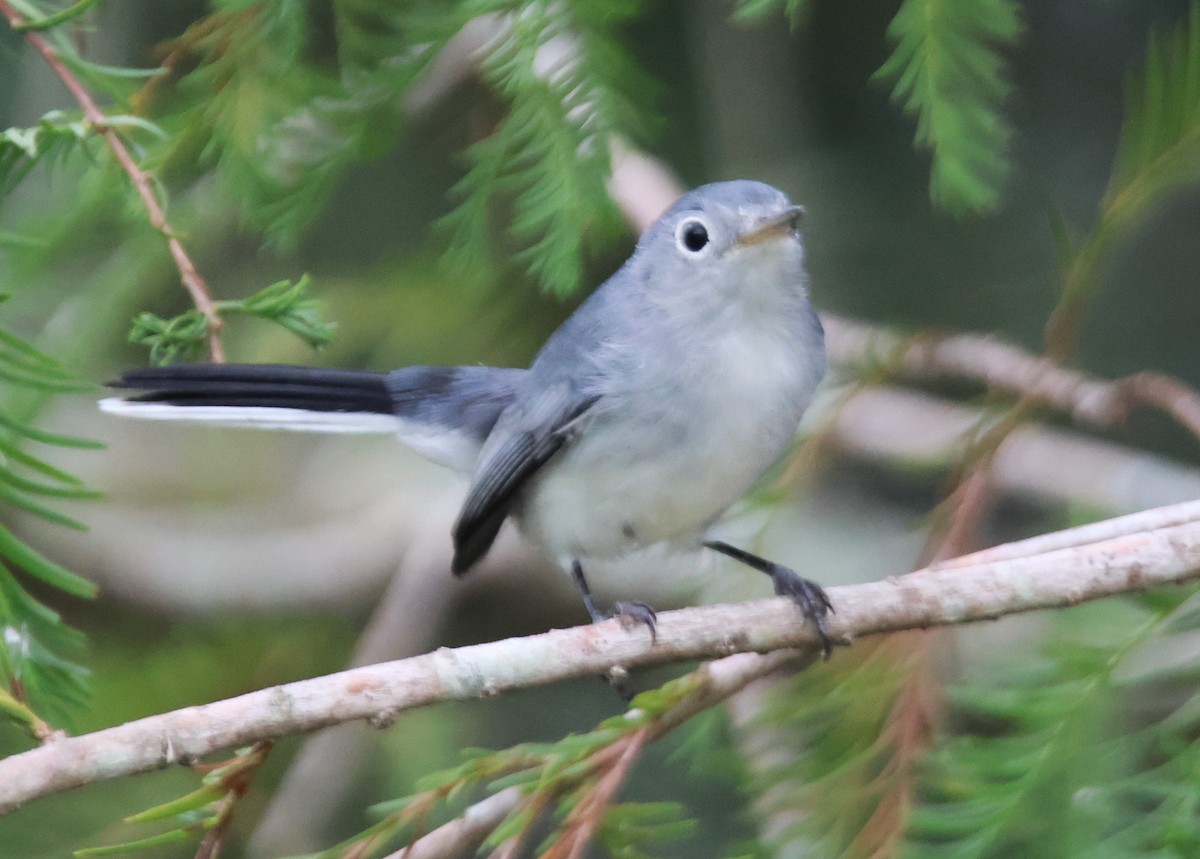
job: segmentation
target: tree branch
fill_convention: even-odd
[[[33,799],[93,782],[193,761],[220,750],[361,718],[385,726],[401,711],[443,701],[488,697],[505,691],[585,675],[604,674],[612,665],[636,666],[744,652],[819,647],[815,634],[790,601],[779,598],[663,613],[659,618],[657,644],[651,644],[643,629],[627,629],[617,620],[521,638],[451,649],[274,687],[218,702],[154,716],[79,737],[63,739],[0,761],[0,814]],[[869,584],[829,589],[837,613],[831,624],[831,634],[847,640],[870,634],[995,618],[1005,614],[1062,606],[1191,579],[1200,571],[1200,521],[1189,517],[1187,521],[1024,557],[949,569],[926,570]],[[1178,522],[1179,507],[1165,507],[1143,521]]]
[[[977,381],[992,389],[1017,395],[1034,404],[1050,407],[1069,415],[1076,422],[1107,428],[1124,421],[1133,406],[1142,405],[1160,408],[1200,439],[1200,395],[1181,382],[1163,375],[1144,373],[1115,381],[1104,380],[1062,365],[1046,356],[1035,355],[992,336],[969,333],[905,336],[862,322],[827,313],[821,316],[827,332],[827,349],[832,363],[860,367],[877,365],[889,372],[922,378],[957,378]]]
[[[1028,421],[1007,436],[992,458],[991,478],[997,491],[1054,503],[1077,503],[1113,513],[1125,513],[1200,497],[1200,471],[1146,452],[1088,437],[1069,430]],[[831,444],[851,457],[892,466],[898,463],[932,469],[952,468],[961,457],[964,445],[987,417],[985,410],[898,386],[861,388],[834,408]],[[813,415],[818,415],[822,406],[819,400]]]
[[[729,699],[748,685],[790,664],[800,670],[807,667],[818,657],[818,651],[810,650],[803,654],[790,650],[778,650],[767,654],[742,653],[706,663],[696,671],[694,689],[678,703],[657,717],[644,729],[646,742],[658,740],[693,717]],[[511,786],[468,807],[459,817],[392,853],[383,859],[442,859],[466,855],[488,837],[529,795],[520,788]]]
[[[152,177],[138,165],[118,133],[109,124],[106,116],[79,80],[63,62],[56,51],[40,33],[28,27],[31,22],[23,16],[6,0],[0,0],[0,12],[8,22],[41,56],[82,109],[85,117],[109,147],[121,168],[129,177],[148,214],[151,225],[164,236],[170,253],[179,272],[181,282],[189,293],[196,308],[208,322],[207,340],[211,359],[219,363],[225,360],[219,333],[223,324],[212,300],[209,288],[172,228],[154,192]]]

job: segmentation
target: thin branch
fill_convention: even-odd
[[[693,691],[646,727],[645,742],[656,741],[694,716],[728,699],[749,685],[788,664],[799,663],[798,668],[806,667],[816,660],[817,651],[811,650],[804,653],[788,650],[778,650],[767,654],[741,653],[703,664],[694,674],[696,681]],[[520,806],[526,794],[520,787],[508,788],[469,807],[456,819],[389,855],[384,859],[441,859],[464,855],[479,844]],[[504,844],[492,857],[503,855]]]
[[[581,859],[613,798],[624,781],[650,735],[651,728],[647,727],[626,736],[605,751],[611,752],[615,758],[601,778],[574,807],[564,823],[565,831],[543,855],[547,859]]]
[[[178,269],[181,281],[189,293],[195,306],[208,322],[208,343],[211,360],[219,363],[225,360],[219,333],[223,324],[211,298],[209,287],[173,230],[154,192],[152,177],[138,165],[118,133],[109,124],[106,116],[79,80],[63,62],[56,51],[38,31],[28,28],[31,22],[24,17],[6,0],[0,0],[0,11],[13,29],[21,33],[24,38],[42,57],[83,110],[84,116],[110,148],[123,171],[128,175],[147,212],[151,225],[166,238],[169,251]]]
[[[827,349],[832,363],[860,367],[876,365],[886,372],[921,378],[956,378],[977,381],[994,390],[1017,395],[1030,404],[1053,408],[1084,424],[1105,428],[1124,422],[1134,405],[1152,406],[1165,412],[1200,439],[1200,395],[1181,381],[1160,374],[1144,373],[1114,381],[1104,380],[1060,364],[1048,357],[1035,355],[991,336],[972,333],[904,336],[875,326],[832,314],[823,314]]]
[[[1121,514],[1200,497],[1200,471],[1153,454],[1085,436],[1069,430],[1027,422],[1007,436],[993,456],[992,480],[997,491],[1055,504],[1078,503],[1097,510]],[[891,467],[897,464],[932,470],[953,467],[987,415],[985,410],[913,390],[899,387],[867,387],[837,405],[833,427],[827,438],[833,447],[850,456]],[[819,401],[813,415],[828,407]]]
[[[353,720],[369,720],[442,701],[480,698],[572,677],[605,673],[612,665],[637,666],[745,652],[819,647],[816,635],[789,600],[773,599],[676,611],[660,615],[656,645],[639,629],[626,629],[620,620],[454,649],[442,648],[430,654],[278,686],[210,704],[158,715],[83,736],[64,739],[0,761],[0,813],[11,811],[29,800],[93,782],[193,761],[219,750]],[[1200,522],[1194,520],[1069,548],[958,569],[926,570],[869,584],[829,589],[837,614],[831,620],[831,634],[847,640],[869,634],[995,618],[1010,613],[1058,607],[1192,579],[1200,569]],[[1177,509],[1163,508],[1158,515],[1166,522],[1179,515]]]
[[[960,568],[1021,558],[1029,558],[1040,554],[1084,546],[1088,544],[1125,537],[1149,530],[1200,521],[1200,500],[1140,512],[1004,544],[934,564],[931,568],[939,570]]]
[[[443,825],[396,852],[390,854],[383,859],[443,859],[447,857],[464,856],[476,848],[514,811],[518,808],[525,794],[520,787],[509,787],[469,807],[457,818]]]
[[[1178,379],[1156,373],[1144,372],[1116,381],[1131,401],[1157,408],[1191,431],[1200,440],[1200,394]]]

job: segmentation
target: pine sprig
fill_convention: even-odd
[[[330,148],[328,142],[293,132],[296,118],[312,103],[333,93],[332,82],[308,58],[308,14],[301,0],[266,0],[251,3],[223,0],[207,15],[165,46],[164,74],[148,83],[131,101],[141,111],[152,111],[169,104],[169,111],[159,121],[172,134],[166,144],[151,151],[148,159],[165,170],[196,178],[208,170],[214,171],[224,192],[240,205],[243,224],[265,233],[268,240],[282,247],[293,247],[325,198],[313,188],[327,189],[319,163]]]
[[[812,855],[846,857],[890,855],[903,831],[903,814],[909,799],[915,764],[926,752],[930,727],[925,705],[910,698],[922,690],[920,676],[925,657],[923,633],[907,633],[875,641],[859,641],[823,671],[806,671],[775,682],[749,730],[768,734],[753,741],[773,749],[767,761],[750,761],[747,785],[759,812],[774,823],[776,816],[787,825],[776,826],[772,846],[783,852],[802,844]]]
[[[125,823],[137,825],[171,822],[175,827],[153,835],[113,845],[76,850],[73,855],[81,859],[134,853],[170,844],[202,839],[196,857],[215,857],[233,816],[237,803],[248,789],[252,780],[267,758],[273,746],[270,741],[263,741],[237,752],[234,757],[216,764],[196,767],[204,772],[200,787],[185,795],[126,818]]]
[[[1193,2],[1186,25],[1172,32],[1155,35],[1150,38],[1145,67],[1129,79],[1125,103],[1125,118],[1112,176],[1103,206],[1112,222],[1124,223],[1137,217],[1151,204],[1180,189],[1200,182],[1200,2]]]
[[[649,859],[644,847],[685,837],[693,826],[676,803],[614,803],[612,799],[645,742],[678,725],[671,721],[672,712],[702,690],[693,674],[636,697],[628,713],[605,720],[591,732],[569,735],[553,743],[528,743],[497,751],[465,749],[466,760],[459,766],[421,778],[415,793],[375,806],[373,811],[381,817],[376,823],[337,845],[301,859],[368,859],[395,847],[396,842],[413,843],[439,822],[461,811],[464,803],[482,793],[492,796],[515,787],[522,793],[483,844],[501,855],[515,855],[518,847],[526,847],[533,832],[550,824],[536,855],[557,859],[580,855],[585,844],[596,839],[615,856]]]
[[[1068,355],[1074,342],[1082,302],[1098,288],[1102,263],[1114,246],[1148,212],[1181,191],[1200,183],[1200,0],[1193,0],[1186,25],[1172,32],[1150,36],[1144,68],[1130,75],[1126,88],[1125,117],[1109,183],[1095,226],[1083,241],[1072,245],[1064,229],[1058,231],[1063,274],[1062,295],[1047,327],[1046,339],[1049,350],[1058,355]]]
[[[505,17],[503,33],[494,41],[481,67],[486,80],[510,103],[509,112],[492,134],[467,150],[469,170],[453,191],[460,205],[441,222],[451,232],[450,263],[465,275],[475,277],[489,258],[490,239],[497,219],[514,246],[512,255],[546,290],[566,296],[579,287],[585,253],[611,235],[619,223],[605,187],[611,172],[608,141],[631,128],[634,114],[623,94],[637,76],[623,51],[617,48],[612,34],[623,7],[610,6],[605,16],[588,14],[587,5],[534,1]],[[511,206],[510,213],[501,209],[502,202]]]
[[[214,169],[227,192],[240,202],[244,223],[284,248],[295,245],[347,168],[390,147],[404,121],[404,97],[451,38],[471,19],[492,15],[502,32],[481,55],[481,74],[510,107],[495,131],[466,151],[467,173],[452,193],[459,204],[443,223],[450,237],[449,263],[476,282],[488,276],[494,236],[504,235],[502,258],[511,257],[546,289],[565,296],[579,286],[585,255],[617,232],[619,221],[607,192],[609,139],[641,128],[628,96],[647,88],[615,31],[641,4],[591,1],[522,3],[515,0],[463,0],[457,3],[394,4],[367,2],[335,6],[339,27],[335,70],[311,60],[303,5],[293,0],[267,0],[246,4],[228,0],[168,46],[165,67],[173,73],[150,82],[133,103],[147,111],[173,93],[171,113],[159,121],[175,136],[168,144],[151,149],[151,160],[169,169]]]
[[[214,304],[221,318],[226,319],[240,315],[256,317],[276,323],[302,340],[314,349],[320,349],[331,341],[336,325],[320,319],[319,302],[308,297],[309,278],[306,274],[294,283],[289,280],[279,281],[244,299],[218,301]],[[151,364],[162,365],[195,359],[203,350],[210,331],[207,317],[193,308],[167,320],[149,312],[143,312],[136,317],[129,336],[130,342],[149,347]]]
[[[1014,0],[905,0],[887,31],[896,48],[875,77],[893,84],[893,100],[917,119],[916,144],[932,152],[930,196],[937,205],[955,214],[989,211],[996,208],[1012,167],[1007,147],[1013,131],[1002,109],[1011,87],[1006,78],[1002,50],[1013,45],[1022,31]]]
[[[788,19],[793,27],[797,27],[811,7],[811,0],[735,0],[733,19],[740,23],[757,23],[771,16],[782,12]]]
[[[39,602],[17,581],[17,571],[74,596],[91,597],[96,590],[91,583],[39,553],[6,528],[0,527],[0,682],[14,702],[34,712],[58,717],[83,702],[86,692],[86,669],[68,660],[82,649],[82,636],[63,622],[59,614]],[[51,501],[91,499],[99,495],[75,477],[49,464],[40,456],[26,449],[29,443],[61,447],[99,448],[98,442],[47,432],[15,416],[9,405],[0,409],[0,500],[11,507],[69,528],[84,529],[83,524],[52,506]],[[72,378],[57,362],[11,332],[0,330],[0,378],[13,388],[41,398],[58,392],[90,391],[93,387]],[[39,723],[18,717],[18,722],[35,733],[41,731]],[[11,707],[4,710],[10,717],[19,711]]]
[[[1166,678],[1160,674],[1127,680],[1139,654],[1171,651],[1170,639],[1185,613],[1174,595],[1151,597],[1078,609],[1060,622],[1039,660],[1001,682],[980,682],[957,689],[953,696],[960,730],[931,760],[926,775],[924,801],[914,813],[908,840],[914,854],[948,857],[1037,856],[1132,856],[1191,855],[1200,845],[1200,832],[1170,825],[1181,814],[1193,814],[1200,759],[1184,750],[1193,744],[1197,728],[1195,697],[1186,697],[1184,704],[1150,716],[1145,728],[1129,731],[1119,715],[1134,701],[1161,700]],[[1172,840],[1183,837],[1192,847],[1174,853]],[[1194,634],[1197,616],[1193,610],[1185,625]],[[1192,688],[1197,678],[1190,663],[1185,675]]]
[[[87,122],[77,117],[72,117],[61,111],[53,110],[42,116],[37,125],[27,128],[12,127],[0,132],[0,197],[9,194],[28,174],[39,163],[50,167],[59,164],[91,138],[93,130]]]
[[[40,31],[59,26],[80,16],[98,1],[96,0],[78,0],[78,1],[53,13],[41,17],[31,18],[24,23],[13,28],[19,31]]]

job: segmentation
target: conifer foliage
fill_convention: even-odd
[[[16,194],[35,177],[69,176],[76,193],[54,215],[0,227],[3,275],[31,271],[85,236],[121,234],[128,257],[114,256],[93,277],[110,288],[169,270],[191,306],[171,316],[139,308],[129,334],[155,364],[220,356],[222,325],[238,316],[281,328],[314,349],[334,336],[301,272],[234,299],[203,279],[188,246],[214,220],[204,208],[214,187],[234,205],[238,229],[279,250],[299,247],[348,172],[390,150],[423,106],[421,91],[450,47],[467,43],[470,76],[483,93],[479,128],[462,150],[438,238],[442,255],[464,281],[516,273],[563,297],[579,291],[587,259],[618,231],[608,190],[614,147],[651,140],[652,84],[623,40],[624,28],[646,10],[643,0],[213,0],[204,14],[160,47],[153,69],[112,68],[90,61],[73,36],[87,29],[94,1],[0,0],[13,40],[40,53],[77,99],[0,135],[0,198]],[[945,687],[931,656],[947,639],[919,633],[855,647],[821,670],[779,677],[747,730],[764,732],[777,755],[768,767],[728,767],[753,802],[791,814],[754,852],[839,857],[1200,856],[1195,800],[1200,787],[1200,680],[1191,660],[1166,667],[1146,654],[1195,648],[1200,596],[1152,594],[1059,613],[1031,663]],[[672,802],[620,802],[619,791],[646,745],[674,732],[696,732],[683,757],[734,733],[722,716],[691,718],[714,705],[697,671],[638,698],[631,712],[560,740],[468,754],[466,762],[377,807],[375,823],[317,855],[324,858],[383,856],[481,801],[508,802],[480,848],[496,856],[577,857],[593,842],[617,856],[639,859],[693,831],[687,811]],[[937,208],[964,219],[1001,208],[1013,168],[1008,61],[1023,36],[1022,7],[1016,0],[902,0],[885,35],[890,54],[874,78],[915,126],[915,147],[929,159],[929,196]],[[1079,237],[1061,229],[1062,289],[1047,334],[1047,355],[1068,361],[1080,305],[1095,292],[1105,256],[1149,214],[1200,182],[1200,0],[1192,0],[1185,22],[1155,33],[1131,77],[1116,156],[1095,223]],[[0,526],[0,714],[38,740],[48,739],[88,702],[83,639],[35,594],[93,595],[93,586]],[[39,427],[39,410],[51,397],[93,390],[70,371],[73,355],[52,355],[0,324],[0,502],[62,527],[82,529],[73,502],[96,499],[95,491],[53,463],[56,450],[98,445]],[[261,743],[205,770],[196,789],[130,820],[168,830],[83,852],[98,856],[198,841],[201,856],[217,856],[237,803],[271,750]],[[728,11],[739,22],[803,30],[817,0],[737,0]],[[1004,417],[979,432],[1003,434],[1022,424],[1028,403],[1004,402]],[[995,448],[963,456],[962,471],[983,467]]]

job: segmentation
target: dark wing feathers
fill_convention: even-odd
[[[534,440],[531,434],[524,433],[509,442],[499,453],[496,461],[473,487],[453,529],[454,555],[450,569],[456,575],[462,575],[488,552],[509,512],[513,493],[540,464],[533,459]]]
[[[526,483],[569,439],[571,426],[596,400],[579,398],[564,384],[558,390],[544,391],[521,414],[505,413],[495,431],[503,435],[495,441],[496,446],[485,454],[453,531],[455,552],[451,569],[457,576],[465,573],[486,554],[513,505],[517,493]]]
[[[473,485],[453,530],[455,552],[451,569],[457,576],[465,573],[488,551],[511,508],[514,494],[563,444],[564,437],[552,434],[538,438],[526,431],[508,441]]]

